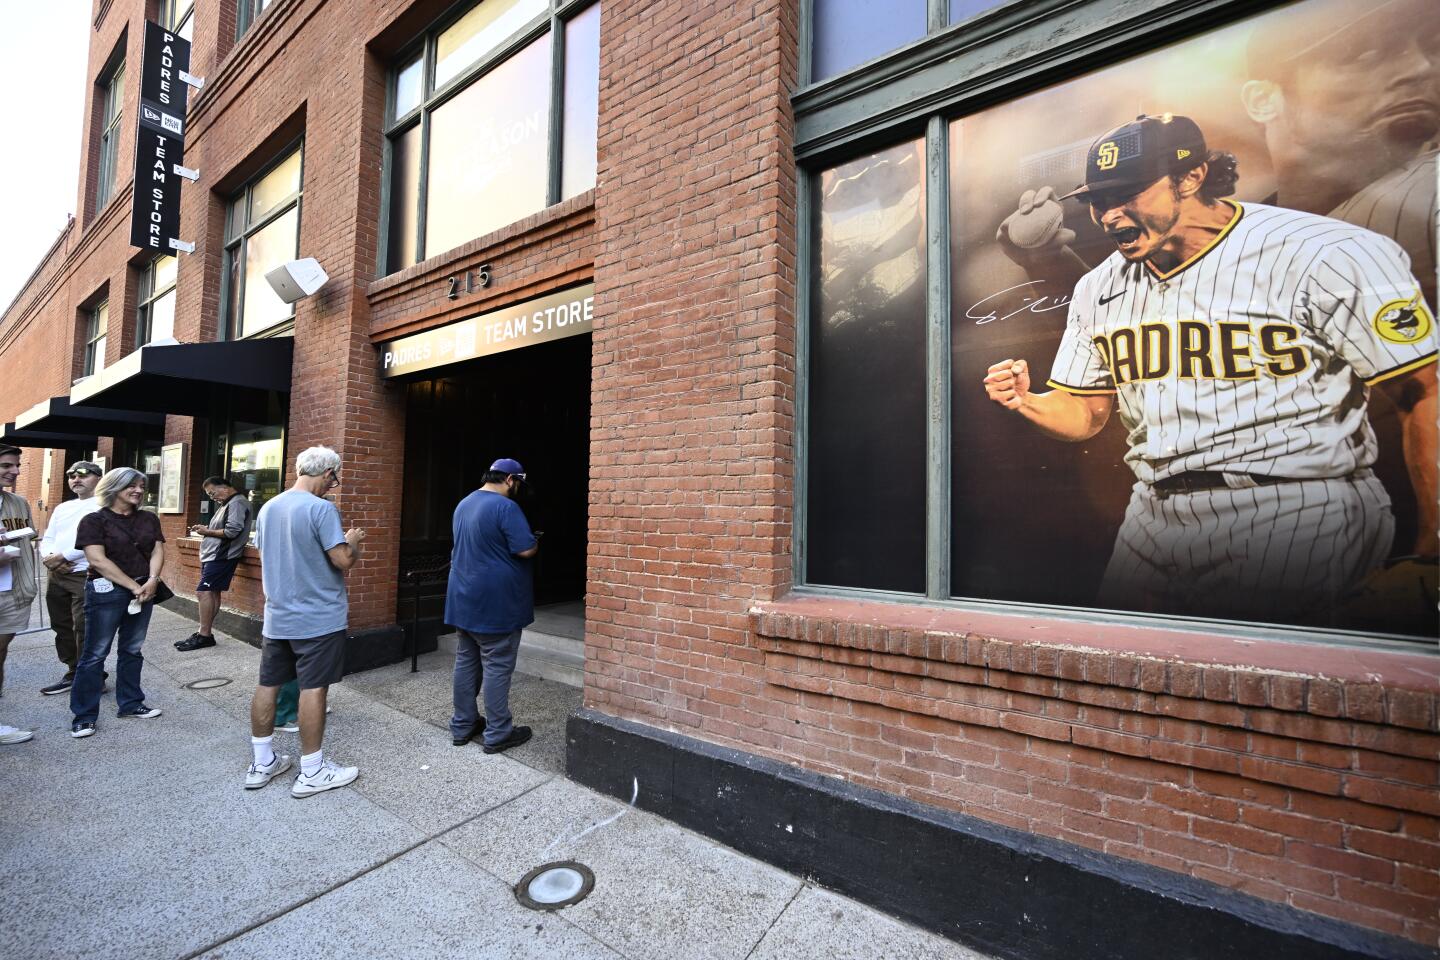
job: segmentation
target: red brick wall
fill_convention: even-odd
[[[734,697],[727,688],[744,660],[758,660],[747,630],[750,604],[778,595],[790,582],[795,170],[789,151],[796,40],[795,3],[767,2],[730,8],[608,0],[602,11],[596,275],[587,616],[587,704],[611,713],[671,723]]]
[[[1440,693],[1431,656],[1316,650],[1308,658],[1308,676],[1266,665],[1256,653],[1225,655],[1216,639],[1200,636],[1176,640],[1223,662],[1178,659],[1167,643],[1149,651],[1116,630],[1074,628],[1071,642],[994,639],[1016,631],[1018,618],[983,620],[949,611],[899,617],[883,604],[795,599],[753,616],[762,665],[730,707],[705,723],[728,725],[732,738],[883,790],[1223,884],[1255,895],[1433,944],[1440,936],[1440,737],[1436,711]],[[1278,661],[1298,661],[1294,645],[1272,644]]]
[[[245,554],[237,568],[229,590],[222,594],[222,608],[253,617],[256,611],[263,611],[264,598],[258,550],[251,547],[246,549]],[[194,598],[194,588],[200,577],[199,540],[185,540],[178,542],[169,557],[166,574],[167,582],[176,592]]]

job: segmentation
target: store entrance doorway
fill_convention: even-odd
[[[516,458],[528,474],[526,489],[517,500],[534,529],[545,533],[534,565],[537,629],[582,638],[587,544],[591,339],[588,334],[521,348],[444,368],[439,376],[406,383],[407,405],[397,621],[408,630],[415,624],[421,642],[443,632],[445,574],[452,544],[451,522],[456,504],[481,484],[484,471],[497,458]]]

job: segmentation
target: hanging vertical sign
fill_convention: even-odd
[[[181,77],[189,70],[191,46],[188,41],[146,20],[140,76],[141,80],[137,124],[131,241],[133,247],[164,252],[192,247],[179,239],[181,176],[177,171],[183,159],[183,144],[188,83]]]

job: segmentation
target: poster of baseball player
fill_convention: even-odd
[[[1437,505],[1436,147],[1440,129],[1440,15],[1423,0],[1306,0],[960,120],[951,126],[954,593],[965,596],[1423,638],[1440,634],[1436,595]]]

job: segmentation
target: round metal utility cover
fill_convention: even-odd
[[[230,684],[232,681],[230,678],[218,677],[200,679],[184,684],[184,688],[199,690],[217,688]]]
[[[578,902],[588,896],[593,889],[595,880],[593,872],[587,867],[575,861],[561,861],[542,865],[528,872],[515,887],[516,899],[524,906],[534,910],[545,911],[556,910]]]

